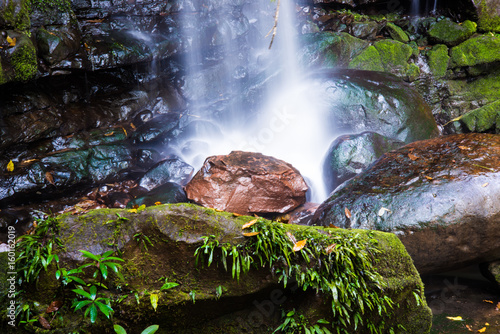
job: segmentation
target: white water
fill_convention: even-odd
[[[321,100],[314,83],[304,79],[297,61],[297,46],[294,22],[295,18],[294,1],[281,0],[276,37],[270,51],[268,47],[271,39],[263,37],[273,26],[272,18],[264,21],[261,16],[254,19],[259,22],[262,33],[262,47],[255,56],[256,61],[270,61],[280,66],[278,70],[275,65],[269,67],[269,71],[280,74],[272,80],[275,83],[266,89],[266,101],[256,120],[251,122],[244,122],[245,110],[243,106],[236,104],[237,113],[242,115],[240,122],[230,122],[230,126],[224,127],[219,123],[223,135],[222,139],[212,134],[198,134],[196,140],[204,143],[199,150],[192,151],[181,158],[199,170],[204,159],[209,156],[226,154],[234,150],[258,152],[275,157],[290,163],[301,172],[310,188],[312,202],[322,202],[327,196],[322,177],[323,158],[332,138],[327,137],[322,107],[316,102]],[[226,57],[224,59],[225,73],[233,73],[238,63],[238,55],[231,54],[233,39],[229,38],[223,42]],[[200,62],[200,55],[190,55],[188,67],[192,67]],[[214,90],[209,80],[199,80],[206,90]],[[224,89],[232,90],[236,87],[225,87],[220,95],[224,97]],[[261,8],[269,4],[269,0],[264,0]],[[198,39],[193,37],[193,42]],[[196,109],[195,105],[190,109]]]

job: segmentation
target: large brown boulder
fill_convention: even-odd
[[[257,153],[234,151],[227,155],[214,156],[207,158],[203,166],[186,186],[186,194],[189,199],[203,206],[243,214],[285,213],[306,202],[307,185],[297,169],[284,161]]]
[[[386,153],[366,170],[338,188],[316,211],[312,223],[318,225],[333,225],[343,228],[359,228],[394,232],[404,244],[421,274],[443,271],[479,262],[500,258],[500,145],[500,135],[471,133],[447,136],[416,142]]]

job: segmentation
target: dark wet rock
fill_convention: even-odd
[[[350,27],[350,32],[352,36],[365,40],[374,40],[379,33],[381,29],[381,25],[374,21],[368,21],[366,22],[353,22]]]
[[[429,107],[420,95],[408,85],[392,75],[369,71],[339,70],[328,72],[324,71],[315,77],[319,84],[318,91],[322,92],[323,103],[328,106],[328,121],[332,129],[332,133],[359,133],[365,131],[373,131],[389,138],[396,139],[407,143],[417,140],[426,139],[439,135],[436,123]]]
[[[500,286],[500,260],[496,260],[494,261],[481,263],[480,266],[481,273],[488,279],[499,286]]]
[[[316,203],[306,202],[306,203],[298,207],[288,214],[289,218],[288,223],[293,224],[306,225],[310,225],[312,219],[316,210],[320,205]]]
[[[50,27],[38,29],[36,37],[38,48],[39,56],[45,60],[50,65],[58,63],[67,58],[71,55],[77,53],[80,47],[80,40],[79,31],[70,25],[71,26],[58,27],[55,29],[50,29]]]
[[[108,194],[103,198],[107,207],[114,208],[125,208],[130,201],[132,200],[132,196],[126,193],[122,192],[111,192]]]
[[[476,31],[476,23],[467,20],[460,24],[454,22],[448,19],[444,19],[439,21],[431,27],[428,31],[429,38],[431,42],[436,43],[444,44],[448,46],[455,46],[461,43],[466,40],[473,35]]]
[[[498,223],[500,223],[500,135],[484,134],[460,134],[416,142],[385,154],[365,171],[352,179],[334,192],[318,209],[313,219],[313,223],[327,226],[331,224],[346,228],[360,228],[381,230],[396,233],[406,247],[421,274],[443,271],[481,261],[498,259],[500,252]],[[343,212],[347,208],[352,213],[350,218]]]
[[[169,139],[173,138],[172,130],[178,128],[181,115],[174,112],[165,114],[159,115],[149,120],[145,123],[137,128],[137,129],[131,136],[131,140],[133,144],[139,144],[155,142],[168,142]]]
[[[150,206],[157,204],[175,203],[188,202],[184,188],[180,185],[176,183],[170,182],[166,182],[141,196],[133,199],[127,205],[129,208],[143,205]]]
[[[151,190],[167,182],[173,182],[184,186],[189,181],[193,174],[194,168],[186,163],[178,157],[173,157],[160,161],[144,174],[144,175],[138,182],[140,186],[148,190]]]
[[[60,218],[60,237],[65,250],[59,253],[60,264],[69,270],[83,264],[85,260],[78,250],[86,250],[96,255],[111,250],[119,249],[124,262],[122,272],[126,283],[137,291],[140,303],[131,295],[115,306],[114,321],[126,327],[128,332],[139,332],[152,323],[157,324],[167,333],[185,334],[194,332],[221,333],[230,328],[239,333],[263,334],[283,323],[280,314],[282,302],[301,301],[294,304],[297,312],[311,319],[332,317],[330,302],[323,303],[323,295],[316,292],[295,289],[291,280],[285,289],[269,268],[251,267],[248,273],[241,275],[240,280],[232,279],[231,273],[224,270],[217,257],[211,267],[195,264],[194,252],[203,242],[202,237],[212,235],[218,243],[234,246],[247,241],[241,236],[242,226],[254,217],[235,217],[230,213],[220,212],[191,205],[163,205],[153,207],[134,213],[127,210],[95,210],[83,215],[65,215]],[[404,325],[408,334],[419,334],[428,333],[431,323],[431,313],[425,302],[421,280],[402,244],[394,235],[378,232],[359,231],[362,242],[376,241],[377,253],[373,255],[376,270],[388,284],[382,293],[400,304],[390,315],[383,314],[383,321],[391,327],[399,323]],[[65,333],[88,328],[103,333],[113,328],[108,321],[100,321],[93,325],[68,308],[62,308],[62,321],[57,323],[57,329]],[[30,301],[34,301],[44,309],[52,302],[58,286],[53,278],[55,269],[49,267],[49,274],[41,276],[37,292],[29,294]],[[284,228],[291,233],[324,233],[342,239],[352,237],[351,232],[339,229],[319,229],[315,231],[309,227],[284,224]],[[0,254],[0,291],[7,291],[6,284],[6,254]],[[165,273],[176,273],[169,281],[179,282],[179,286],[166,292],[160,290],[165,281]],[[149,294],[159,291],[157,312],[152,311]],[[114,298],[124,294],[118,289],[102,290],[106,297]],[[224,286],[225,290],[219,299],[216,293],[217,286]],[[196,295],[194,304],[189,293],[195,289]],[[423,299],[420,304],[415,301],[415,292]],[[125,223],[118,222],[116,217],[125,217]],[[0,300],[5,300],[5,294],[0,294]],[[112,279],[108,279],[108,283],[114,286]]]
[[[134,151],[134,155],[135,161],[137,166],[142,169],[147,170],[150,168],[160,160],[161,160],[161,155],[157,150],[153,149],[138,149]]]
[[[21,209],[10,208],[8,209],[0,209],[0,242],[7,243],[8,235],[9,231],[8,227],[10,226],[14,227],[16,238],[24,234],[31,228],[33,220],[33,216],[27,210]]]
[[[326,155],[323,167],[323,179],[329,193],[344,182],[365,170],[371,164],[383,154],[387,152],[399,148],[405,144],[401,141],[388,138],[373,132],[365,132],[355,135],[343,135],[334,140],[330,146]]]
[[[227,155],[208,157],[203,166],[186,186],[187,197],[194,202],[204,206],[242,214],[255,213],[259,214],[274,213],[285,213],[306,202],[306,192],[308,188],[300,173],[291,165],[278,159],[260,154],[238,151],[234,151]]]

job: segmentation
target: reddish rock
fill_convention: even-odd
[[[213,156],[206,159],[205,163],[186,187],[186,194],[189,199],[203,206],[241,214],[249,214],[284,213],[292,210],[305,202],[308,188],[304,180],[297,169],[282,160],[256,153],[234,151],[227,155]]]

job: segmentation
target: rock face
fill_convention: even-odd
[[[403,146],[403,142],[385,137],[376,133],[367,131],[356,135],[344,135],[339,137],[332,142],[326,156],[323,168],[323,178],[329,192],[333,191],[339,185],[363,171],[367,167],[384,153]]]
[[[113,304],[114,311],[112,323],[100,315],[93,326],[88,319],[83,320],[83,312],[74,312],[68,307],[61,308],[60,319],[50,324],[55,334],[89,330],[94,333],[111,333],[113,324],[120,324],[130,333],[139,333],[150,324],[158,324],[162,333],[182,334],[195,333],[230,333],[268,333],[284,320],[280,318],[281,310],[288,310],[292,301],[297,300],[295,310],[312,324],[319,318],[332,319],[331,302],[312,289],[293,289],[293,282],[289,281],[288,288],[284,288],[268,268],[252,267],[248,273],[242,273],[239,281],[231,277],[231,264],[228,260],[229,271],[224,271],[219,254],[215,255],[211,266],[202,265],[202,259],[196,264],[194,251],[204,243],[202,237],[212,235],[221,245],[229,244],[236,247],[250,240],[241,236],[242,225],[255,218],[246,216],[236,217],[232,214],[192,205],[163,205],[132,213],[126,210],[94,210],[84,215],[66,215],[59,218],[59,236],[65,248],[59,252],[60,265],[69,270],[86,262],[78,250],[86,250],[96,255],[118,248],[123,259],[121,272],[127,285],[135,292],[136,297],[115,287],[114,274],[110,271],[106,284],[110,289],[99,289],[99,297],[121,298],[120,303]],[[376,240],[375,269],[388,284],[381,293],[398,303],[397,307],[374,321],[384,321],[389,326],[403,325],[406,329],[405,334],[424,334],[430,331],[431,313],[425,302],[421,280],[401,242],[391,233],[360,231],[359,236],[365,241]],[[54,278],[55,266],[50,266],[39,282],[37,292],[28,294],[30,299],[40,305],[32,315],[50,317],[45,312],[60,287],[60,283]],[[339,229],[318,229],[302,226],[283,224],[284,228],[292,234],[321,232],[339,238],[352,238],[353,232]],[[0,253],[0,304],[4,305],[8,289],[7,272],[7,253]],[[2,321],[0,325],[2,333],[20,333]],[[161,290],[166,278],[180,285],[168,290]],[[150,301],[154,293],[158,298],[158,306],[154,312]],[[39,332],[38,323],[29,323],[30,332]],[[371,331],[360,324],[356,333],[365,334]],[[415,294],[422,297],[420,304],[416,301]],[[215,293],[220,286],[224,287],[220,294]],[[92,281],[90,270],[86,282]],[[262,219],[267,225],[272,223]]]
[[[241,214],[256,213],[260,214],[273,213],[284,213],[294,209],[305,202],[308,188],[300,173],[291,165],[275,158],[256,153],[234,151],[227,155],[208,157],[203,166],[186,186],[186,194],[189,199],[200,205]]]
[[[413,143],[385,154],[365,171],[352,179],[334,192],[330,198],[320,205],[313,219],[314,224],[327,226],[331,224],[345,228],[359,228],[389,231],[397,234],[406,247],[421,274],[437,272],[484,260],[492,260],[500,257],[500,246],[498,242],[500,218],[500,135],[484,134],[462,134],[442,137]],[[351,211],[348,216],[345,209]]]

